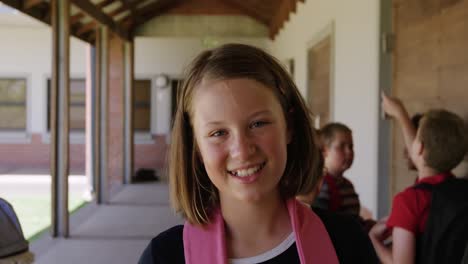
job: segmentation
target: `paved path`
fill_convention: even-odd
[[[126,186],[112,198],[110,204],[98,206],[93,203],[79,211],[74,221],[79,223],[71,222],[71,236],[67,239],[51,239],[49,235],[32,244],[30,249],[36,254],[36,264],[76,264],[103,264],[107,263],[118,264],[137,263],[140,254],[152,238],[160,232],[176,224],[182,223],[181,219],[173,214],[169,206],[168,189],[166,184],[135,184]]]

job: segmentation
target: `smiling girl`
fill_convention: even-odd
[[[295,200],[294,196],[308,193],[315,188],[322,172],[316,140],[307,108],[293,81],[276,60],[260,49],[240,44],[229,44],[201,54],[195,59],[187,73],[185,82],[178,92],[178,104],[172,136],[169,170],[171,197],[174,208],[186,218],[186,225],[173,227],[154,238],[141,256],[140,263],[213,263],[374,263],[376,258],[369,240],[357,223],[325,214],[318,215],[308,208]]]

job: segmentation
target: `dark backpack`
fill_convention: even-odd
[[[133,178],[133,182],[136,183],[148,182],[155,181],[159,181],[159,177],[156,174],[154,169],[149,169],[141,168],[137,170]]]
[[[1,198],[0,199],[0,258],[1,258],[17,254],[28,250],[28,243],[25,239],[18,219],[12,207],[8,202]]]
[[[419,184],[414,187],[428,190],[432,192],[432,197],[427,221],[425,231],[418,239],[417,246],[418,250],[417,257],[417,263],[431,264],[440,263],[461,263],[468,243],[468,179],[457,179],[453,178],[436,185],[426,184]]]

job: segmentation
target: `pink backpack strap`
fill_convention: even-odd
[[[296,243],[301,264],[312,264],[316,263],[339,264],[335,250],[328,233],[320,218],[309,208],[301,204],[294,199],[287,200],[288,211],[292,225],[293,231],[295,233]],[[217,210],[213,215],[211,223],[204,226],[196,226],[186,222],[184,226],[183,237],[185,260],[186,264],[227,264],[228,261],[226,249],[224,222],[220,210]]]
[[[295,199],[291,199],[287,203],[290,218],[294,232],[296,236],[296,245],[300,258],[301,264],[321,263],[332,264],[339,263],[334,246],[326,229],[320,218],[309,208],[300,203]]]
[[[185,260],[185,264],[197,264],[201,263],[208,264],[227,264],[227,256],[225,242],[225,238],[224,221],[219,210],[215,214],[214,212],[212,222],[204,226],[197,226],[193,225],[188,222],[185,223],[183,231],[183,237]]]

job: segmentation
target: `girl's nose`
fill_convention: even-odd
[[[234,158],[242,160],[246,160],[250,158],[255,152],[256,151],[256,147],[253,141],[245,135],[238,135],[234,140],[231,150],[231,156]]]

